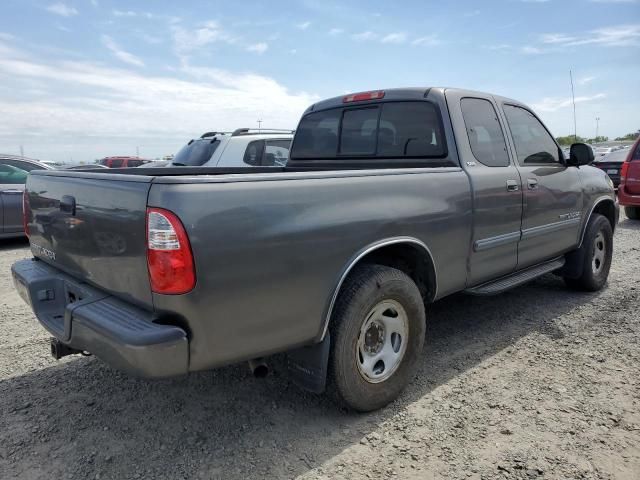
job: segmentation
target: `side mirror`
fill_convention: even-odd
[[[589,145],[582,143],[573,143],[570,148],[570,154],[568,162],[568,166],[574,166],[578,167],[583,165],[587,165],[591,164],[594,160],[594,154],[592,149]]]

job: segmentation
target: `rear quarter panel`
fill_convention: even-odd
[[[178,313],[183,316],[191,333],[190,370],[197,370],[284,350],[320,339],[332,295],[344,270],[363,249],[384,239],[402,236],[414,237],[424,242],[432,252],[437,272],[439,297],[464,287],[471,226],[471,202],[468,178],[459,168],[405,170],[401,174],[378,170],[371,174],[342,172],[320,173],[309,179],[307,173],[291,173],[279,179],[272,174],[260,181],[239,181],[227,183],[220,179],[187,184],[153,184],[148,205],[170,209],[180,217],[189,235],[195,259],[197,284],[191,293],[179,296],[153,295],[157,313]]]

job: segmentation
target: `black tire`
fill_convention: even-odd
[[[424,302],[417,286],[408,275],[398,269],[372,264],[364,264],[354,268],[343,284],[333,312],[330,325],[331,343],[328,377],[328,388],[343,406],[361,412],[367,412],[381,408],[396,398],[414,376],[424,342],[426,322]],[[406,343],[403,354],[393,368],[389,369],[389,377],[378,383],[372,383],[366,379],[358,362],[358,357],[362,362],[362,356],[358,356],[358,342],[364,325],[370,312],[385,302],[396,302],[404,310],[408,334],[402,341]]]
[[[598,214],[593,214],[586,229],[581,249],[583,249],[583,258],[582,273],[580,277],[576,278],[565,278],[565,283],[573,289],[592,292],[600,290],[605,284],[607,280],[611,264],[613,249],[613,235],[611,225],[605,216]],[[598,255],[601,243],[604,250],[603,254]],[[602,257],[600,261],[597,260]]]
[[[640,207],[632,206],[626,206],[625,209],[625,213],[628,218],[634,220],[640,220]]]

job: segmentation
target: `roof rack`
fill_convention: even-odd
[[[260,128],[259,129],[253,128],[237,128],[232,134],[232,136],[249,135],[269,134],[274,133],[284,133],[293,134],[296,130],[284,129]]]

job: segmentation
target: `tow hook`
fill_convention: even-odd
[[[56,338],[52,337],[50,342],[51,350],[51,354],[57,361],[64,357],[70,355],[84,353],[80,350],[75,349],[61,342]]]

